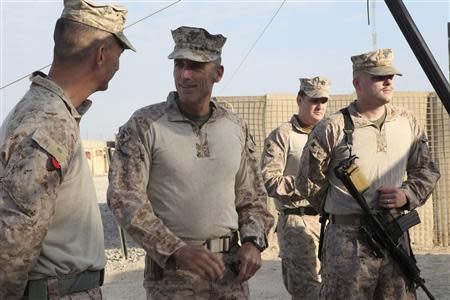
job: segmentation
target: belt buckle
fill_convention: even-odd
[[[230,248],[231,242],[231,236],[227,236],[225,237],[219,237],[221,238],[211,240],[211,239],[206,240],[203,244],[209,250],[213,252],[228,252]]]
[[[229,236],[225,237],[222,241],[223,248],[222,246],[222,252],[227,252],[229,251],[231,247],[230,248],[231,244],[231,236]]]

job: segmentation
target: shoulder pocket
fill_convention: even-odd
[[[32,135],[32,139],[42,148],[49,154],[58,161],[58,163],[62,165],[66,163],[68,155],[66,148],[61,144],[55,141],[47,134],[40,129],[39,129],[35,131],[36,132]]]

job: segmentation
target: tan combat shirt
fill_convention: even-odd
[[[0,130],[0,271],[0,299],[19,299],[23,294],[27,280],[64,274],[78,273],[85,270],[98,270],[103,268],[105,264],[102,223],[92,178],[81,144],[78,124],[82,114],[88,109],[91,103],[88,99],[76,110],[60,87],[41,73],[33,73],[31,88],[6,118]]]
[[[121,224],[136,241],[140,243],[150,257],[163,267],[170,255],[186,244],[183,240],[202,240],[216,238],[227,235],[232,231],[239,230],[241,237],[252,236],[263,238],[273,223],[273,217],[269,214],[266,204],[266,194],[257,160],[255,156],[255,145],[250,136],[246,124],[234,114],[212,101],[212,114],[209,120],[200,128],[181,114],[176,103],[177,93],[171,92],[166,102],[148,106],[137,111],[125,125],[120,128],[117,143],[117,149],[113,158],[109,175],[108,203]]]
[[[306,144],[310,130],[309,128],[302,128],[298,121],[297,116],[293,115],[290,121],[282,124],[281,126],[272,131],[266,139],[264,145],[261,162],[263,179],[269,196],[274,198],[278,210],[295,207],[308,206],[309,204],[300,194],[295,185],[295,177],[298,173],[300,163],[300,159],[304,145]]]
[[[381,130],[377,129],[372,122],[357,112],[354,102],[348,108],[355,127],[353,135],[353,148],[352,153],[360,157],[355,161],[372,185],[364,194],[370,208],[377,208],[378,189],[384,186],[401,188],[405,192],[408,202],[408,209],[412,209],[423,204],[432,192],[435,185],[440,176],[439,170],[432,160],[427,143],[427,136],[412,113],[402,108],[386,104],[386,118]],[[312,132],[302,154],[301,165],[296,183],[301,194],[311,202],[318,209],[325,199],[325,212],[336,215],[361,214],[361,209],[334,173],[335,167],[343,160],[347,159],[349,154],[343,132],[344,120],[341,112],[337,112],[319,123]]]

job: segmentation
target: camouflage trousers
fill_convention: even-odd
[[[54,290],[52,286],[48,286],[48,300],[102,300],[102,295],[101,288],[99,287],[91,289],[86,291],[73,293],[60,297],[56,286]],[[22,300],[37,300],[35,296],[29,295],[31,296],[26,296],[22,297]]]
[[[148,266],[150,261],[147,256],[146,264],[144,286],[146,290],[147,299],[160,300],[201,300],[205,299],[212,300],[249,300],[249,291],[248,282],[241,283],[237,283],[233,280],[237,277],[230,268],[230,263],[232,259],[232,254],[224,254],[223,259],[226,266],[226,270],[224,278],[219,282],[214,282],[202,279],[201,277],[189,271],[180,269],[174,270],[164,270],[162,278],[156,279],[150,274]]]
[[[359,228],[355,226],[333,224],[329,224],[325,233],[322,264],[322,283],[320,291],[320,299],[343,299],[347,300],[352,299],[388,299],[397,300],[416,299],[415,295],[410,286],[406,281],[398,267],[391,257],[387,256],[381,259],[374,257],[371,250],[367,244],[360,239]]]
[[[320,286],[320,277],[319,273],[320,267],[320,263],[318,259],[318,244],[320,232],[319,216],[310,216],[288,215],[280,214],[277,226],[277,233],[280,250],[280,256],[282,259],[282,274],[285,287],[292,296],[292,299],[317,299]]]
[[[67,295],[64,296],[59,299],[64,300],[101,300],[102,298],[101,288],[99,287],[97,288],[91,289],[87,291],[75,293]]]

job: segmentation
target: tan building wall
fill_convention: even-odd
[[[83,140],[82,142],[86,157],[90,167],[91,171],[94,176],[102,176],[107,175],[109,166],[108,164],[107,155],[106,142],[97,140]]]

